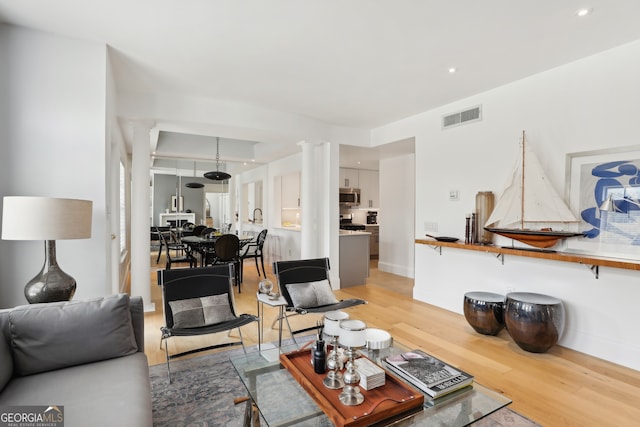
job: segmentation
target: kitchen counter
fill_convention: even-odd
[[[363,231],[340,230],[339,237],[339,267],[340,287],[343,288],[366,284],[366,279],[369,275],[370,241],[371,233]]]
[[[286,226],[282,225],[280,226],[276,226],[272,228],[277,229],[292,231],[301,231],[301,226],[299,225],[294,225]]]
[[[366,231],[354,230],[344,230],[340,229],[339,232],[340,237],[345,236],[364,235],[371,235],[371,233]]]

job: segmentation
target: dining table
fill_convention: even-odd
[[[210,252],[214,246],[217,238],[222,236],[222,234],[218,235],[213,234],[209,237],[201,236],[182,236],[181,242],[189,246],[192,252],[193,253],[200,253],[200,266],[203,267],[205,266],[207,252]],[[249,235],[240,235],[239,238],[239,246],[240,250],[246,245],[255,239],[255,236]]]

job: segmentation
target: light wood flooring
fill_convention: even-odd
[[[411,299],[413,280],[378,271],[376,262],[372,260],[372,271],[366,285],[335,291],[338,298],[356,297],[367,300],[368,304],[348,309],[351,317],[363,320],[368,326],[388,330],[396,340],[410,347],[418,347],[475,375],[476,381],[512,399],[510,408],[545,426],[631,426],[640,424],[640,372],[626,368],[558,346],[543,354],[528,353],[520,349],[504,330],[496,337],[476,334],[461,315]],[[159,329],[163,322],[160,290],[156,284],[156,269],[164,266],[163,258],[157,266],[154,259],[158,253],[152,255],[152,296],[157,312],[145,314],[145,349],[150,365],[164,363],[164,352],[159,347],[160,334]],[[242,293],[235,292],[237,312],[257,314],[255,295],[259,281],[252,259],[245,263]],[[208,345],[230,339],[224,333],[213,336],[193,338],[174,338],[169,340],[172,353],[195,347],[204,342]],[[277,310],[265,306],[265,342],[277,340],[277,330],[269,327],[277,314]],[[245,343],[252,346],[257,343],[257,325],[249,325],[242,328]],[[293,326],[314,325],[319,316],[305,315],[292,318]],[[268,267],[267,275],[276,282]]]

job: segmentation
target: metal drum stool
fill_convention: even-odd
[[[496,335],[501,331],[504,326],[504,317],[503,313],[504,301],[504,296],[499,294],[487,292],[473,291],[464,294],[464,314],[467,321],[477,333],[488,335]]]
[[[505,325],[508,332],[519,347],[526,351],[537,353],[544,353],[557,343],[564,329],[565,315],[564,307],[561,300],[547,295],[522,292],[513,292],[506,295],[505,310]]]

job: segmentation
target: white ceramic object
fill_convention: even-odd
[[[373,350],[382,349],[390,347],[392,343],[392,338],[389,332],[379,329],[371,328],[367,328],[365,332],[366,338],[366,348]]]

